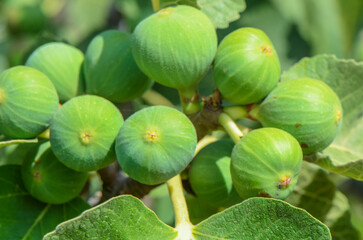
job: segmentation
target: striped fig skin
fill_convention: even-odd
[[[43,45],[36,49],[29,57],[26,62],[26,65],[37,69],[47,75],[56,88],[61,102],[64,102],[78,95],[78,93],[83,91],[83,88],[81,74],[81,67],[84,60],[84,56],[82,52],[73,46],[59,42],[51,42]]]
[[[58,96],[55,87],[46,75],[35,69],[24,66],[16,66],[4,71],[0,76],[0,132],[12,138],[34,138],[44,131],[48,126],[53,116],[58,109]]]
[[[261,122],[264,127],[273,127],[285,130],[295,137],[299,142],[305,155],[311,154],[323,150],[332,142],[339,131],[342,121],[342,107],[339,98],[331,88],[323,82],[315,79],[307,78],[300,78],[280,83],[278,87],[273,90],[257,109],[256,118]]]
[[[276,86],[279,80],[281,68],[278,56],[271,41],[263,31],[255,28],[241,28],[231,33],[224,38],[218,48],[214,66],[214,76],[215,84],[222,94],[224,98],[233,103],[244,105],[260,101]]]
[[[96,36],[91,42],[88,47],[85,55],[84,70],[86,85],[86,92],[90,94],[101,96],[113,102],[127,102],[140,96],[151,86],[152,82],[143,74],[134,61],[131,51],[131,35],[122,31],[114,30],[108,30]]]
[[[175,7],[170,7],[161,10],[145,19],[138,24],[133,34],[132,43],[132,52],[136,62],[140,68],[148,77],[157,82],[166,86],[175,88],[180,90],[187,89],[194,87],[207,71],[214,58],[217,47],[217,36],[213,25],[207,16],[197,9],[189,6],[180,5]]]
[[[228,207],[234,204],[241,202],[242,200],[237,193],[233,185],[230,171],[231,155],[234,145],[233,141],[225,139],[210,144],[201,150],[193,159],[189,169],[189,181],[196,196],[207,204],[218,207]]]
[[[116,152],[117,158],[124,172],[137,181],[145,184],[152,185],[163,183],[181,172],[189,163],[192,159],[196,148],[197,138],[195,129],[192,123],[184,114],[173,108],[161,106],[156,106],[143,109],[135,113],[126,120],[120,130],[116,140]]]
[[[239,195],[244,199],[251,197],[255,197],[261,194],[267,194],[275,198],[284,199],[291,193],[297,181],[302,162],[302,151],[299,144],[295,138],[288,133],[282,130],[274,128],[261,128],[251,132],[241,139],[235,146],[232,152],[231,161],[231,174],[233,183]]]
[[[90,95],[85,95],[73,98],[65,103],[54,116],[50,126],[50,140],[53,152],[58,159],[66,166],[77,171],[90,171],[97,170],[106,166],[115,160],[114,143],[115,139],[120,128],[123,123],[123,117],[117,108],[109,101],[101,97]]]
[[[29,151],[23,164],[22,169],[22,176],[25,187],[33,197],[43,202],[54,204],[61,204],[69,201],[79,195],[87,180],[88,176],[88,172],[77,172],[65,166],[56,158],[51,149],[48,141],[37,146]]]

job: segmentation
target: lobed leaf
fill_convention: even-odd
[[[326,149],[322,153],[318,153],[313,156],[306,157],[306,160],[310,161],[332,172],[338,173],[358,180],[363,180],[363,137],[363,100],[363,62],[358,63],[352,60],[339,59],[331,55],[319,55],[312,58],[304,58],[282,75],[282,81],[303,77],[308,77],[321,80],[328,84],[337,94],[341,101],[343,108],[343,123],[340,132],[332,144]]]

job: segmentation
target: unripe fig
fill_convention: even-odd
[[[231,33],[224,38],[220,44],[217,51],[214,67],[214,78],[216,86],[222,94],[224,98],[231,102],[238,104],[248,104],[260,101],[277,85],[280,75],[280,63],[277,54],[271,41],[263,31],[255,28],[241,28]]]
[[[140,96],[150,87],[152,82],[143,74],[134,61],[131,51],[131,35],[127,33],[116,30],[108,30],[98,35],[92,40],[87,49],[85,56],[84,69],[86,84],[86,92],[104,97],[114,102],[127,102]]]
[[[230,169],[231,155],[234,144],[231,140],[221,140],[210,144],[201,150],[194,158],[190,166],[189,173],[189,180],[192,188],[196,196],[201,200],[210,205],[218,207],[228,207],[242,201],[235,189],[232,183]]]
[[[37,136],[47,128],[54,114],[58,109],[58,98],[55,87],[46,75],[35,69],[23,66],[16,66],[4,71],[0,76],[0,132],[12,138],[32,138]]]
[[[259,120],[264,127],[273,127],[285,130],[295,137],[299,142],[303,150],[303,154],[311,154],[323,150],[333,141],[339,130],[342,122],[342,107],[339,98],[331,88],[323,82],[315,79],[307,78],[300,78],[280,83],[278,87],[274,89],[255,111],[255,118]]]
[[[29,57],[26,62],[26,65],[37,69],[47,75],[56,88],[61,102],[65,102],[71,98],[77,96],[78,92],[83,90],[82,89],[81,67],[84,59],[84,56],[82,52],[73,46],[59,42],[52,42],[43,45],[36,49]]]
[[[132,52],[136,62],[142,71],[151,79],[163,85],[181,90],[193,88],[207,71],[214,58],[217,47],[217,36],[213,25],[207,16],[199,10],[189,6],[180,5],[175,7],[169,7],[161,10],[145,19],[138,24],[133,34],[132,43]]]
[[[67,202],[79,195],[87,180],[88,173],[75,171],[65,166],[56,158],[51,149],[48,141],[39,145],[28,153],[22,167],[22,176],[25,187],[33,197],[43,202],[54,204],[59,204]]]
[[[53,151],[57,158],[66,166],[77,171],[90,171],[99,169],[106,166],[115,160],[114,145],[114,141],[120,128],[123,123],[123,117],[117,108],[109,101],[101,97],[90,95],[83,95],[72,99],[65,103],[62,107],[55,115],[50,126],[50,139]]]
[[[233,183],[239,195],[244,199],[261,195],[269,195],[275,198],[284,199],[290,194],[296,184],[302,161],[302,151],[299,144],[295,138],[288,133],[282,130],[274,128],[261,128],[251,132],[241,139],[234,147],[231,158],[231,172]]]
[[[116,140],[116,152],[117,158],[123,170],[132,178],[142,183],[150,185],[158,184],[166,181],[176,175],[184,169],[192,159],[196,146],[197,139],[195,129],[192,123],[184,114],[173,108],[161,106],[155,106],[143,109],[135,113],[126,120],[120,130]]]

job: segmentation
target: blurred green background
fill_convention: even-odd
[[[60,41],[69,43],[85,51],[90,40],[97,34],[106,29],[118,29],[131,32],[139,21],[152,13],[151,1],[143,0],[1,0],[0,4],[0,73],[10,67],[23,64],[34,49],[47,42]],[[282,70],[286,70],[302,58],[322,54],[334,54],[340,58],[363,60],[363,0],[262,0],[258,1],[248,0],[246,9],[239,20],[232,22],[228,28],[217,30],[219,42],[226,35],[235,29],[246,26],[259,28],[266,32],[271,39],[277,50],[282,66]],[[331,175],[334,180],[348,197],[351,203],[353,224],[358,228],[363,235],[363,183]],[[173,224],[174,219],[171,204],[165,186],[154,190],[144,201],[153,208],[162,220],[168,224]],[[208,207],[189,196],[188,200],[190,204],[200,211],[195,211],[192,220],[196,222],[219,210]],[[202,95],[210,95],[214,88],[211,74],[209,72],[201,82],[199,88]],[[178,104],[179,98],[175,90],[155,84],[153,88],[169,98],[173,103]]]

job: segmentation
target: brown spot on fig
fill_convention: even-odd
[[[269,194],[265,192],[259,192],[258,195],[258,197],[271,198],[273,197]]]
[[[309,146],[305,143],[300,143],[301,148],[309,148]]]
[[[39,171],[37,171],[39,170],[35,171],[33,175],[35,180],[40,180],[41,179],[41,175]]]
[[[297,128],[301,127],[303,125],[300,123],[296,123],[295,126]]]
[[[271,98],[276,99],[277,99],[277,96],[274,96]]]

